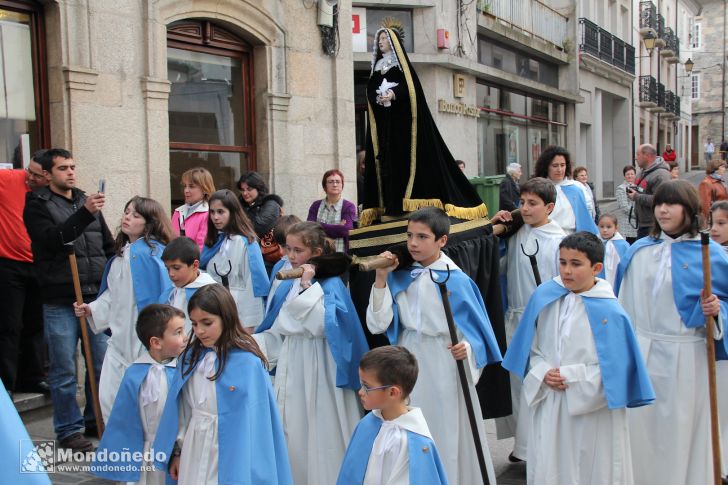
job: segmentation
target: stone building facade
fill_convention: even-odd
[[[329,168],[340,168],[348,181],[344,196],[355,199],[355,146],[351,35],[341,35],[336,56],[323,53],[319,23],[326,12],[305,2],[269,0],[82,0],[0,1],[3,40],[20,39],[15,44],[3,42],[5,52],[22,70],[5,64],[3,81],[25,96],[19,108],[8,94],[1,141],[8,160],[21,140],[26,154],[39,147],[60,146],[71,149],[77,162],[81,187],[91,191],[99,178],[107,178],[107,217],[113,222],[126,200],[137,193],[163,201],[168,208],[180,200],[179,177],[184,169],[200,164],[211,170],[219,187],[233,188],[241,172],[254,168],[268,178],[272,190],[287,199],[286,211],[302,215],[313,200],[322,195],[320,177]],[[351,11],[343,2],[339,14],[348,28]]]
[[[692,153],[692,162],[694,166],[703,165],[704,145],[709,137],[716,146],[716,155],[721,141],[728,138],[725,113],[726,105],[726,45],[728,41],[726,37],[726,4],[722,1],[706,1],[691,23],[691,57],[694,62],[693,72],[686,83],[686,91],[692,101],[692,130],[695,141]]]

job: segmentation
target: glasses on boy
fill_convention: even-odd
[[[375,387],[370,388],[365,385],[362,382],[360,390],[361,389],[367,396],[370,392],[381,390],[383,390],[394,386],[392,385],[387,385]]]

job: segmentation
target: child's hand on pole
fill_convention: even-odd
[[[448,344],[448,348],[451,352],[455,360],[464,360],[467,356],[467,347],[464,342],[460,342],[453,346],[452,344]]]
[[[79,305],[76,301],[73,303],[74,311],[76,317],[90,317],[92,313],[91,309],[89,305],[85,303]]]
[[[385,251],[378,256],[391,260],[392,264],[384,268],[380,268],[376,269],[376,274],[374,287],[378,288],[385,288],[388,274],[395,270],[399,263],[398,258],[394,254],[389,251]]]
[[[566,383],[566,378],[562,377],[558,368],[553,368],[548,371],[544,377],[544,383],[550,387],[556,390],[564,390],[568,387]]]
[[[701,305],[704,316],[710,316],[717,317],[720,312],[720,301],[715,294],[711,294],[709,297],[705,298],[704,294],[704,290],[701,290]]]

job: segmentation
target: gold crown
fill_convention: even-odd
[[[394,17],[387,17],[382,20],[381,25],[382,28],[390,29],[395,31],[399,37],[400,41],[404,41],[405,35],[404,26],[400,20]]]

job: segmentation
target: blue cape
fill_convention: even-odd
[[[3,483],[18,485],[50,485],[51,482],[42,463],[41,458],[37,452],[19,415],[1,380],[0,382],[0,469],[3,475]],[[21,474],[21,466],[24,471]]]
[[[626,240],[622,239],[616,240],[612,239],[610,240],[604,241],[605,251],[605,255],[607,245],[611,242],[614,246],[617,252],[620,257],[620,263],[631,246],[629,244]],[[607,268],[603,268],[597,277],[604,279],[606,278],[605,273]]]
[[[271,271],[269,278],[269,290],[273,283],[276,275],[281,269],[288,260],[288,256],[283,256],[280,260],[275,263]]]
[[[244,236],[243,239],[247,244],[247,254],[248,264],[250,269],[254,295],[256,297],[264,297],[268,295],[269,286],[269,281],[259,244],[256,240],[249,241]],[[210,270],[207,270],[207,265],[210,261],[220,249],[225,239],[225,233],[218,233],[216,241],[212,247],[204,246],[202,252],[200,260],[200,269],[203,269],[212,274]]]
[[[350,295],[339,276],[316,280],[321,286],[324,293],[324,328],[328,346],[337,365],[336,387],[358,390],[361,386],[358,373],[359,363],[362,357],[369,349],[363,329]],[[261,333],[271,328],[276,319],[289,292],[294,280],[283,280],[272,297],[270,308],[263,321],[254,333]]]
[[[610,409],[645,406],[655,400],[655,395],[629,317],[615,298],[594,298],[583,296],[582,300],[585,306],[593,336],[600,367],[606,400]],[[528,373],[531,347],[539,313],[548,305],[569,293],[568,289],[560,285],[554,280],[550,280],[537,288],[528,303],[503,361],[503,367],[522,378]]]
[[[337,485],[359,485],[363,483],[370,455],[375,440],[382,425],[382,420],[372,413],[368,413],[358,424],[351,439],[341,466],[338,478]],[[435,444],[431,439],[407,430],[407,440],[409,460],[409,478],[411,484],[424,485],[447,485],[448,481]]]
[[[252,353],[238,349],[229,349],[224,371],[215,382],[218,416],[218,482],[223,484],[293,485],[284,433],[270,379],[260,359]],[[163,452],[170,458],[178,431],[178,402],[182,397],[182,389],[194,370],[183,377],[180,372],[183,367],[179,364],[172,383],[153,447],[155,453]],[[167,470],[168,462],[154,462],[156,468]],[[200,455],[199,460],[210,459]],[[201,361],[206,351],[199,356]],[[219,359],[215,365],[219,369]]]
[[[581,188],[574,184],[561,186],[566,197],[569,201],[572,207],[575,216],[576,226],[576,231],[586,231],[599,236],[599,231],[595,223],[594,219],[589,212],[585,196]]]
[[[702,254],[701,242],[697,240],[674,242],[671,251],[671,269],[673,292],[673,297],[682,321],[687,328],[698,328],[705,326],[705,317],[702,311],[700,294],[703,287]],[[722,247],[711,240],[709,245],[711,266],[712,291],[720,300],[720,318],[723,325],[728,324],[728,257]],[[615,282],[615,294],[619,292],[623,278],[627,271],[635,253],[643,248],[663,243],[663,240],[650,237],[644,237],[635,242],[621,261]],[[716,341],[716,360],[728,360],[728,339],[724,338]]]
[[[470,344],[478,368],[501,361],[502,357],[478,287],[462,270],[451,270],[447,285],[449,292],[449,298],[455,324]],[[393,304],[393,321],[386,332],[389,340],[394,346],[398,341],[400,330],[399,314],[396,301],[397,295],[406,290],[414,280],[409,273],[414,268],[408,268],[403,270],[396,270],[389,274],[387,283],[392,294]],[[431,270],[438,275],[438,281],[444,281],[448,276],[447,271],[437,270]],[[421,276],[429,278],[429,274]]]
[[[156,303],[159,295],[166,292],[168,295],[173,286],[165,266],[161,259],[165,246],[153,239],[150,246],[141,238],[130,245],[131,256],[130,263],[133,286],[138,312],[149,304]],[[112,263],[118,256],[113,256],[108,261],[104,270],[98,295],[102,294],[108,287],[107,278]]]
[[[128,451],[132,457],[136,453],[142,454],[144,450],[144,433],[139,406],[139,397],[141,386],[152,365],[145,363],[135,363],[128,367],[121,382],[108,422],[98,446],[94,460],[91,465],[91,473],[105,479],[123,482],[138,482],[141,477],[141,468],[144,464],[142,459],[127,461],[103,462],[97,461],[98,454],[102,452],[106,453]],[[176,372],[176,368],[169,366],[165,366],[165,370],[168,384],[172,382]],[[104,465],[117,466],[122,465],[126,470],[103,470]],[[166,483],[176,483],[168,474]]]

